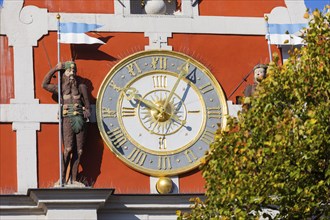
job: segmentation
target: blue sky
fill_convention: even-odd
[[[304,0],[306,6],[310,11],[311,12],[315,10],[317,8],[321,11],[323,11],[324,6],[328,4],[330,5],[330,0]]]

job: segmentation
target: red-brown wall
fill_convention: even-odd
[[[285,6],[284,0],[202,0],[199,6],[200,15],[205,16],[205,15],[212,16],[230,16],[251,17],[263,17],[265,13],[269,13],[274,7],[281,6]]]
[[[14,98],[14,85],[13,54],[13,48],[8,46],[8,38],[5,36],[0,36],[0,89],[0,104],[9,104],[11,98]]]
[[[12,129],[12,124],[8,123],[5,124],[1,123],[0,126],[0,182],[0,194],[9,194],[13,193],[17,191],[17,177],[16,152],[16,133]]]
[[[169,40],[169,44],[173,46],[173,50],[185,53],[197,59],[211,70],[223,88],[227,96],[235,89],[249,71],[258,63],[268,62],[268,53],[267,44],[263,36],[204,35],[198,34],[189,35],[185,34],[174,34],[173,38]],[[81,178],[88,184],[98,188],[114,187],[117,193],[149,193],[149,177],[130,169],[111,153],[100,137],[96,123],[89,123],[89,129],[88,138],[81,164]],[[143,49],[148,42],[143,33],[99,33],[103,37],[110,37],[106,45],[75,45],[72,52],[69,45],[61,45],[62,61],[71,59],[72,54],[76,54],[78,69],[78,75],[86,79],[94,105],[101,82],[113,65],[125,57]],[[57,125],[43,124],[41,131],[38,135],[39,187],[46,187],[58,177],[58,146]],[[35,48],[35,67],[36,95],[41,103],[57,103],[51,99],[51,95],[40,87],[42,79],[49,68],[48,57],[53,67],[56,62],[56,33],[51,33],[39,42],[39,47]],[[180,176],[180,193],[204,192],[204,182],[200,172],[194,171]],[[230,99],[234,101],[236,95],[241,95],[246,85],[245,82]],[[248,81],[252,82],[251,76]],[[52,162],[48,162],[50,157]],[[47,164],[47,169],[43,167]]]
[[[17,191],[17,183],[16,160],[16,132],[12,130],[12,123],[0,123],[0,193],[6,194],[13,193]],[[8,47],[8,38],[5,36],[0,36],[0,89],[0,104],[9,104],[11,98],[14,98],[14,84],[13,59],[13,51],[12,47]]]
[[[25,0],[24,3],[25,6],[29,5],[33,5],[42,8],[47,8],[49,12],[75,13],[79,12],[82,13],[102,13],[113,14],[114,12],[114,0],[83,0],[85,1],[77,0],[55,0],[57,1],[51,0]]]
[[[210,69],[224,90],[227,99],[234,101],[236,96],[240,96],[248,83],[252,83],[252,74],[238,89],[230,98],[229,96],[257,63],[267,63],[269,59],[267,43],[264,36],[252,36],[197,34],[178,34],[174,33],[172,38],[167,42],[172,46],[174,51],[182,52],[193,57]],[[75,58],[78,68],[78,75],[83,78],[85,83],[88,87],[90,93],[92,104],[95,104],[98,91],[101,84],[110,69],[118,62],[127,56],[136,52],[144,50],[144,46],[148,45],[149,39],[144,37],[144,33],[119,33],[103,32],[97,33],[91,32],[90,36],[101,37],[107,42],[103,45],[73,45],[61,44],[61,62]],[[98,188],[107,188],[112,187],[116,189],[115,193],[149,193],[149,177],[133,170],[124,165],[107,147],[100,136],[96,123],[89,123],[87,140],[80,166],[80,177],[86,184]],[[42,123],[41,128],[37,135],[38,169],[38,184],[40,188],[51,187],[58,179],[59,174],[58,125],[54,123]],[[273,7],[285,4],[281,0],[267,1],[248,1],[202,0],[199,7],[201,15],[234,16],[256,16],[263,17],[264,13],[269,13]],[[57,103],[49,93],[41,88],[41,83],[48,70],[57,64],[57,37],[56,32],[50,32],[40,40],[33,51],[34,56],[35,98],[40,100],[41,104]],[[11,193],[17,189],[16,166],[16,152],[15,133],[12,129],[11,124],[0,124],[0,159],[0,190]],[[113,0],[106,1],[102,0],[88,1],[79,1],[75,0],[65,1],[55,1],[27,0],[24,5],[35,5],[42,8],[46,8],[51,12],[114,13]],[[196,170],[180,175],[180,193],[197,193],[204,192],[204,181],[200,171]],[[9,54],[6,60],[1,61],[1,77],[5,76],[13,80],[13,57],[12,48],[7,46],[7,37],[0,36],[1,49]],[[13,97],[13,85],[12,83],[5,96],[0,94],[1,100],[0,104],[9,103],[9,99]],[[273,47],[273,52],[279,52],[277,48]],[[5,72],[3,69],[3,61],[5,65]],[[58,80],[54,79],[54,84]]]

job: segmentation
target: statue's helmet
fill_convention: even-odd
[[[76,71],[76,66],[75,62],[71,61],[68,61],[64,63],[64,68],[65,70],[70,69],[75,69]]]

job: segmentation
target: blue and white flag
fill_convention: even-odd
[[[305,43],[302,37],[302,33],[304,28],[308,28],[309,17],[305,15],[308,8],[310,13],[317,8],[322,12],[326,5],[330,5],[330,0],[284,0],[286,7],[280,6],[273,8],[270,14],[266,15],[269,19],[267,22],[267,38],[270,44],[281,45],[289,44],[290,45],[301,45]]]
[[[68,22],[66,23],[60,23],[60,43],[75,44],[104,44],[104,42],[96,38],[92,37],[91,37],[86,34],[85,33],[96,29],[102,27],[102,25],[95,24],[79,23],[72,22]]]
[[[4,3],[4,0],[0,0],[0,8],[2,8]]]
[[[273,44],[284,44],[297,45],[304,44],[303,40],[300,36],[303,28],[307,27],[307,23],[286,24],[276,24],[272,23],[274,24],[269,24],[270,43]]]

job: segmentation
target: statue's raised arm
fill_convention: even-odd
[[[42,88],[43,88],[48,91],[57,94],[58,92],[58,88],[57,84],[52,84],[50,83],[52,78],[56,72],[63,70],[64,70],[63,65],[60,61],[54,68],[50,69],[48,73],[45,76],[42,82]]]

